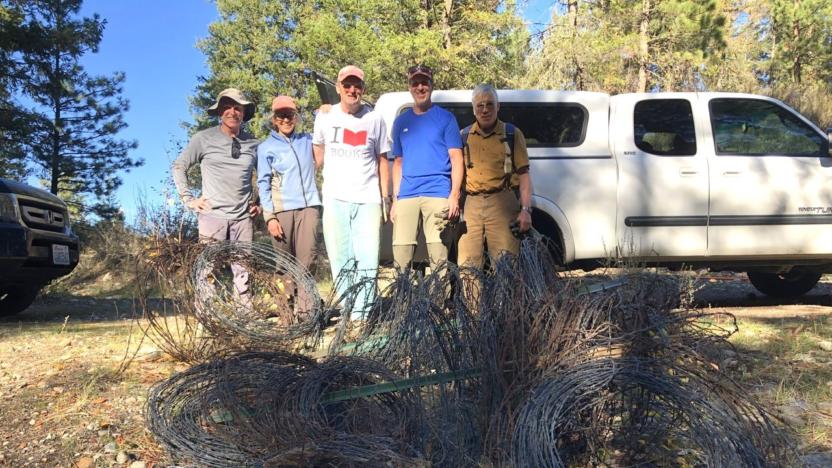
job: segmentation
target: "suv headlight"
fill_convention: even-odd
[[[14,194],[4,193],[0,193],[0,222],[12,222],[16,223],[19,222],[18,204]]]

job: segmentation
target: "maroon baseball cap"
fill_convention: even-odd
[[[421,64],[416,65],[411,67],[407,70],[409,80],[417,76],[423,76],[427,78],[432,81],[433,79],[433,72],[431,68]]]

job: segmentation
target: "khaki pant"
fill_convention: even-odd
[[[484,261],[484,245],[487,245],[489,254],[493,258],[497,258],[504,253],[508,252],[516,255],[519,251],[520,241],[511,232],[510,225],[518,216],[520,209],[519,201],[513,191],[507,190],[491,194],[475,195],[468,195],[465,200],[463,209],[467,230],[460,238],[458,244],[458,265],[463,266],[482,268]]]
[[[441,212],[449,207],[447,198],[419,196],[397,200],[392,243],[393,247],[394,261],[403,269],[412,259],[417,241],[417,233],[420,225],[424,233],[432,269],[447,259],[447,247],[442,244],[441,234],[444,224],[438,216],[444,216]]]

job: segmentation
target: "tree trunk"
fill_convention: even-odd
[[[649,59],[649,31],[650,15],[652,7],[651,0],[643,0],[641,18],[639,28],[639,48],[638,59],[639,63],[638,82],[637,92],[647,92],[647,78]]]
[[[578,0],[568,0],[568,13],[570,20],[569,22],[572,28],[572,36],[573,44],[577,44],[578,38]],[[573,72],[572,80],[576,90],[584,90],[583,69],[578,57],[578,54],[572,51]]]
[[[444,0],[442,19],[443,43],[444,47],[446,50],[450,49],[452,45],[451,30],[451,15],[453,7],[453,0]]]
[[[794,0],[794,16],[792,26],[792,45],[793,54],[792,63],[792,79],[794,82],[799,84],[801,81],[801,70],[802,60],[800,43],[801,37],[801,26],[799,21],[797,18],[800,7],[800,0]]]
[[[51,85],[53,118],[51,132],[51,156],[50,167],[51,171],[50,192],[57,195],[59,190],[60,172],[60,142],[62,129],[61,118],[61,98],[63,85],[60,72],[61,68],[61,51],[56,47],[54,51],[53,62],[53,70],[54,74]],[[63,27],[63,21],[64,15],[62,11],[57,13],[56,31],[61,31]]]
[[[422,27],[425,29],[430,29],[432,25],[431,21],[433,12],[433,4],[431,0],[421,0],[420,4],[422,9],[425,13],[423,18]]]

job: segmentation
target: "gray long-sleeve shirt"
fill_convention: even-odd
[[[202,194],[207,200],[211,207],[207,213],[218,218],[239,220],[249,217],[249,204],[253,197],[252,189],[253,175],[257,162],[256,148],[259,141],[246,132],[240,132],[236,139],[240,144],[239,158],[232,157],[233,138],[223,133],[217,126],[198,132],[192,137],[187,146],[173,163],[172,169],[174,182],[181,198],[186,203],[195,198],[188,184],[187,171],[195,164],[199,164],[202,180]]]

